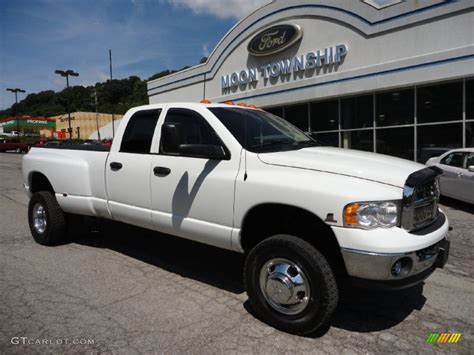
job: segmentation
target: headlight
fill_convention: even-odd
[[[381,202],[369,202],[351,203],[344,208],[344,226],[347,227],[367,229],[371,229],[379,227],[387,228],[399,225],[400,206],[400,202],[396,201],[385,201]]]

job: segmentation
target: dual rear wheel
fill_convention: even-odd
[[[48,191],[42,191],[36,193],[31,197],[28,208],[28,220],[31,233],[36,242],[42,245],[48,246],[52,246],[66,243],[71,241],[78,237],[83,231],[84,219],[80,216],[65,213],[59,205],[54,194]]]
[[[38,244],[45,245],[55,245],[60,244],[66,241],[67,231],[66,217],[64,212],[61,209],[55,197],[51,192],[46,191],[42,191],[34,194],[29,201],[28,214],[29,227],[33,237]]]

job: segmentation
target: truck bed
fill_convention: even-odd
[[[96,216],[109,216],[107,206],[107,198],[105,176],[105,168],[110,148],[102,146],[71,145],[69,146],[34,146],[23,159],[24,180],[29,187],[34,174],[40,174],[47,178],[55,192],[59,204],[65,212]]]
[[[34,148],[50,149],[69,150],[88,151],[109,152],[111,147],[99,145],[74,145],[54,146],[50,146],[43,145],[39,146],[34,146]]]

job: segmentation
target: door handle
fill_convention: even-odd
[[[168,168],[164,167],[154,167],[154,169],[153,170],[155,175],[162,176],[166,176],[170,174],[171,172],[172,171]]]
[[[464,175],[462,174],[464,173],[461,172],[457,173],[458,178],[459,177],[462,177]]]
[[[122,169],[123,165],[121,163],[117,162],[112,162],[111,161],[110,166],[113,171],[117,171],[121,169]]]

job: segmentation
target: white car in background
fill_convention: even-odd
[[[457,149],[449,151],[440,156],[429,159],[425,164],[429,166],[435,166],[443,170],[443,173],[440,177],[440,186],[441,194],[450,197],[474,204],[474,148],[468,148],[464,149]]]

